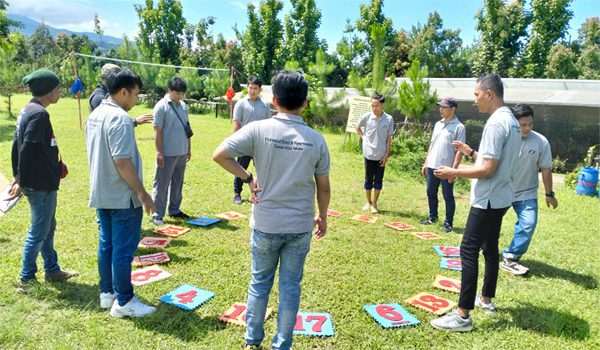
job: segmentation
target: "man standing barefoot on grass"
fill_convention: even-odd
[[[251,246],[252,261],[251,278],[248,294],[246,349],[259,349],[264,337],[264,322],[268,301],[276,270],[279,264],[279,300],[277,332],[273,339],[272,348],[286,350],[292,347],[292,336],[300,301],[300,288],[305,260],[309,250],[313,228],[318,226],[314,234],[317,239],[324,237],[327,231],[327,211],[330,199],[329,168],[329,153],[324,138],[305,123],[300,115],[307,102],[308,83],[300,73],[283,71],[273,78],[273,103],[279,113],[269,119],[251,123],[225,140],[214,153],[213,159],[225,169],[249,184],[253,195]],[[255,162],[257,174],[256,179],[234,159],[242,156],[252,156]],[[319,212],[315,219],[315,186]]]
[[[140,239],[143,211],[150,215],[155,209],[152,199],[143,187],[142,164],[136,143],[133,123],[127,112],[136,105],[138,96],[142,83],[139,77],[129,70],[124,69],[108,78],[108,87],[110,95],[89,117],[86,129],[86,137],[88,160],[90,171],[90,207],[96,208],[99,221],[98,269],[100,277],[100,308],[111,309],[111,317],[140,317],[153,313],[156,308],[144,304],[135,297],[131,279],[131,264]]]
[[[33,96],[32,100],[23,108],[18,118],[12,149],[12,162],[14,181],[9,194],[14,197],[19,196],[22,190],[30,205],[31,211],[31,223],[23,249],[22,268],[17,286],[17,291],[26,292],[31,283],[36,281],[35,275],[37,271],[36,261],[40,252],[44,261],[45,279],[50,282],[66,281],[78,273],[62,271],[58,263],[58,255],[54,248],[54,237],[56,226],[57,193],[61,177],[66,174],[61,174],[62,162],[47,107],[58,102],[61,93],[58,75],[48,70],[42,69],[34,72],[23,78],[23,84],[29,87]]]
[[[519,124],[509,108],[504,105],[502,81],[498,75],[491,74],[478,78],[475,89],[475,100],[480,112],[491,114],[484,128],[478,152],[471,151],[469,155],[475,158],[475,164],[472,168],[457,169],[446,167],[440,167],[433,173],[441,179],[453,179],[460,177],[475,179],[472,184],[471,195],[471,207],[459,252],[462,260],[461,287],[458,309],[440,318],[431,321],[431,325],[435,328],[448,331],[469,331],[474,327],[469,312],[477,306],[488,312],[495,312],[495,306],[491,300],[495,296],[499,266],[499,256],[498,241],[503,217],[513,201],[513,179],[521,142]],[[485,271],[481,296],[477,298],[478,261],[480,250],[483,250],[485,261]],[[457,142],[458,147],[463,143]]]
[[[367,202],[364,206],[362,210],[376,214],[378,211],[378,201],[383,185],[383,179],[386,165],[390,155],[391,143],[394,130],[394,122],[392,117],[384,111],[385,96],[376,93],[372,98],[371,108],[372,112],[365,114],[361,119],[356,130],[357,133],[362,140],[362,149],[364,157],[365,171],[365,181],[364,186]]]

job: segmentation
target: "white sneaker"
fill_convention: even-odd
[[[366,203],[362,208],[363,211],[370,211],[371,207],[371,204],[370,203]]]
[[[158,218],[152,218],[152,223],[156,226],[161,226],[165,224],[163,220]]]
[[[113,293],[100,293],[100,298],[99,296],[100,302],[100,308],[105,309],[110,309],[116,297],[117,296]]]
[[[376,214],[379,213],[378,208],[375,206],[371,206],[370,211],[372,214]]]
[[[482,301],[480,296],[477,296],[475,302],[475,306],[479,308],[488,313],[495,313],[496,311],[496,307],[494,303],[490,302],[491,303],[486,303]]]
[[[156,310],[156,308],[145,304],[140,301],[134,296],[128,303],[123,306],[119,305],[116,299],[113,304],[110,312],[111,316],[119,318],[126,317],[143,317],[150,314],[154,313]]]
[[[462,318],[456,311],[453,311],[444,316],[430,321],[430,324],[435,328],[441,330],[455,332],[467,332],[473,330],[473,322],[470,316],[466,319]]]

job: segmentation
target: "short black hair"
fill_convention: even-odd
[[[296,110],[303,106],[303,105],[307,99],[308,91],[308,82],[301,73],[289,71],[281,71],[272,78],[272,88],[273,96],[277,98],[280,106],[289,110]]]
[[[514,106],[511,109],[517,120],[525,117],[529,117],[533,118],[534,114],[533,110],[529,105],[525,104],[518,104]]]
[[[120,90],[124,88],[128,90],[132,90],[137,86],[140,90],[143,86],[141,78],[129,69],[125,68],[117,72],[111,74],[107,78],[106,84],[110,94],[113,95],[120,91]]]
[[[258,77],[254,76],[250,76],[248,79],[247,84],[250,85],[250,84],[260,86],[258,87],[262,87],[262,82]]]
[[[184,79],[183,79],[179,77],[174,77],[169,80],[169,81],[167,85],[168,90],[170,91],[181,92],[185,93],[187,90],[187,85]]]
[[[385,102],[385,96],[377,92],[375,92],[372,96],[371,98],[374,100],[376,100],[382,104],[386,103]]]
[[[494,73],[483,75],[478,78],[477,81],[481,88],[487,90],[491,90],[499,98],[503,99],[504,93],[504,88],[501,79],[499,75]]]

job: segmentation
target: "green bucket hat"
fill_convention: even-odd
[[[22,79],[23,85],[27,85],[30,89],[33,95],[37,97],[44,96],[48,94],[60,84],[60,80],[58,76],[53,72],[47,69],[39,69],[29,74]]]

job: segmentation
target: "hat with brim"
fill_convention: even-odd
[[[437,104],[438,106],[447,108],[456,107],[458,106],[458,104],[456,100],[454,98],[450,97],[443,97]]]
[[[58,76],[53,72],[47,69],[39,69],[29,74],[22,79],[22,84],[28,86],[32,94],[37,97],[44,96],[48,94],[53,90],[60,85],[60,80]]]

